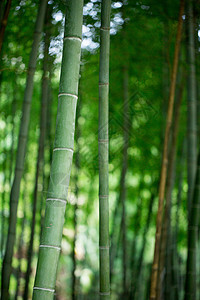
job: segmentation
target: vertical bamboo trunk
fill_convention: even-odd
[[[33,201],[32,206],[33,212],[32,214],[31,233],[28,251],[28,260],[26,273],[25,278],[25,286],[23,298],[24,300],[28,299],[29,288],[29,284],[31,271],[31,267],[33,252],[33,247],[35,231],[36,215],[37,206],[38,192],[38,187],[39,179],[41,175],[44,165],[44,148],[46,131],[47,115],[47,102],[48,98],[49,80],[49,71],[48,56],[48,52],[50,44],[50,39],[48,30],[47,29],[44,39],[44,51],[43,68],[42,87],[41,100],[40,123],[40,131],[38,151],[35,178],[35,184],[33,194]],[[46,24],[47,26],[50,24]]]
[[[193,8],[193,1],[189,0],[187,8],[187,33],[188,37],[187,42],[187,51],[188,73],[188,81],[187,79],[188,84],[187,89],[188,93],[187,98],[188,96],[187,106],[188,104],[188,127],[187,131],[188,145],[187,153],[188,181],[188,218],[190,213],[190,212],[194,186],[195,180],[195,175],[197,163],[197,113],[196,115],[197,109],[196,82],[195,52],[194,37],[194,31]]]
[[[18,85],[15,77],[15,80],[13,86],[13,94],[12,109],[12,113],[11,111],[12,117],[12,130],[11,135],[12,139],[10,153],[10,170],[9,179],[10,185],[12,184],[12,180],[14,164],[14,158],[15,152],[14,154],[15,144],[15,136],[16,132],[15,127],[15,119],[14,121],[16,111],[17,99],[16,94],[16,90],[18,87]]]
[[[142,204],[142,200],[140,195],[139,195],[138,200],[136,214],[134,217],[134,226],[133,231],[134,229],[134,235],[131,247],[131,251],[130,268],[131,273],[130,284],[130,289],[129,298],[132,299],[133,299],[134,289],[137,287],[135,286],[136,280],[136,267],[137,257],[136,253],[138,238],[139,233],[141,225],[141,220]],[[139,188],[139,194],[142,189],[142,183]]]
[[[176,177],[175,172],[175,164],[176,156],[175,150],[172,149],[171,157],[175,156],[172,160],[172,164],[174,164],[174,165],[171,177],[168,181],[166,196],[166,203],[169,196],[170,200],[168,201],[171,202],[167,208],[166,206],[166,213],[169,217],[169,219],[165,222],[167,223],[168,221],[166,236],[167,236],[166,245],[166,255],[165,259],[166,273],[166,282],[164,288],[164,298],[167,299],[173,299],[172,281],[173,269],[173,258],[176,252],[176,246],[173,247],[174,234],[173,230],[171,233],[172,224],[171,223],[171,216],[172,193],[174,185],[175,177]],[[175,114],[175,120],[174,131],[172,135],[172,148],[174,148],[174,144],[178,142],[179,141],[175,142],[176,139],[179,139],[175,137],[176,133],[178,136],[178,131],[180,115],[180,106],[181,106],[184,89],[184,85],[185,81],[184,74],[183,75],[182,81],[177,97],[178,97],[178,101],[176,105]],[[170,177],[171,168],[171,166],[168,171]]]
[[[21,232],[19,240],[18,249],[18,261],[17,278],[16,287],[15,296],[15,300],[17,300],[19,296],[20,283],[21,275],[22,256],[22,251],[24,243],[24,234],[26,219],[26,208],[27,190],[27,174],[25,174],[24,179],[24,188],[23,195],[24,203],[23,210],[24,215],[22,221],[21,228]]]
[[[52,79],[52,67],[54,63],[54,61],[49,55],[48,58],[48,67],[49,71],[48,82],[48,93],[47,97],[48,99],[47,103],[46,132],[46,138],[45,142],[44,147],[47,151],[47,155],[46,157],[44,153],[44,169],[46,169],[46,164],[48,167],[48,172],[43,172],[42,184],[43,188],[43,192],[40,196],[39,212],[40,218],[39,224],[40,222],[39,235],[41,241],[41,236],[44,219],[44,211],[45,209],[44,196],[48,188],[50,173],[50,166],[52,161],[53,145],[53,141],[52,143],[53,138],[52,129],[52,83],[51,85]],[[51,22],[45,26],[47,26],[47,29],[49,25],[51,28]]]
[[[24,96],[22,117],[21,122],[19,135],[16,161],[15,174],[14,179],[11,190],[10,199],[10,208],[9,227],[6,248],[5,256],[3,261],[2,278],[2,283],[1,290],[2,300],[8,299],[8,292],[11,272],[12,264],[12,259],[15,240],[16,232],[17,210],[19,196],[20,190],[20,184],[23,172],[24,166],[26,146],[27,142],[28,131],[30,116],[30,112],[32,96],[33,88],[33,79],[36,66],[37,56],[43,24],[47,1],[48,0],[41,0],[38,12],[35,29],[34,38],[31,51],[28,70],[27,76],[26,87]]]
[[[1,210],[2,208],[2,212],[1,225],[2,223],[1,232],[2,232],[1,237],[1,253],[3,258],[4,247],[5,249],[6,238],[7,218],[5,218],[4,214],[4,210],[6,199],[7,194],[5,190],[6,181],[10,184],[11,184],[11,180],[13,168],[14,145],[15,124],[14,119],[16,108],[16,89],[15,91],[16,84],[14,84],[13,92],[13,98],[11,106],[12,123],[11,140],[11,147],[8,154],[5,148],[5,159],[3,163],[3,167],[4,175],[3,185],[4,189],[2,195],[2,205]],[[5,130],[5,139],[6,139],[8,132],[8,128],[6,125]],[[9,159],[9,166],[7,166],[7,163]]]
[[[66,15],[62,62],[58,101],[57,119],[56,126],[55,138],[49,185],[46,202],[46,207],[44,223],[41,239],[36,275],[33,293],[33,299],[54,299],[57,268],[60,254],[62,234],[69,182],[70,178],[72,160],[73,154],[76,106],[78,95],[78,86],[80,61],[82,30],[83,10],[83,0],[68,0],[66,3]]]
[[[80,126],[78,122],[80,116],[81,104],[81,97],[80,88],[79,90],[79,102],[77,107],[76,124],[76,145],[75,162],[75,166],[76,168],[75,173],[76,171],[75,178],[75,202],[76,200],[74,207],[74,217],[73,221],[74,227],[74,236],[72,248],[72,261],[73,265],[72,270],[72,300],[76,300],[77,299],[76,280],[75,272],[76,270],[76,257],[75,252],[77,237],[77,216],[78,202],[79,190],[78,181],[78,177],[80,166],[80,159],[79,155],[80,151],[79,143],[80,133]],[[81,83],[78,85],[81,86]]]
[[[122,173],[120,189],[120,196],[122,203],[122,242],[123,258],[122,262],[123,266],[123,297],[126,297],[128,292],[127,285],[127,245],[126,234],[127,236],[126,229],[126,181],[125,183],[128,164],[128,156],[127,149],[128,151],[129,133],[129,105],[128,84],[128,69],[125,65],[123,68],[123,97],[124,105],[123,103],[124,108],[123,117],[124,117],[123,124],[123,140],[124,138],[123,154]]]
[[[171,209],[172,193],[174,184],[175,170],[176,154],[178,135],[179,126],[180,112],[181,105],[184,86],[184,82],[182,82],[180,88],[177,101],[175,108],[174,115],[174,122],[172,130],[172,138],[171,147],[169,155],[169,161],[167,177],[166,184],[166,202],[165,206],[163,224],[161,240],[160,251],[159,267],[158,274],[158,298],[159,300],[163,298],[163,294],[164,288],[163,290],[164,283],[162,280],[164,274],[166,273],[165,270],[166,265],[165,260],[167,252],[167,247],[170,247],[170,243],[169,241],[170,237],[171,225]]]
[[[184,138],[181,155],[179,163],[180,167],[181,165],[181,170],[180,170],[177,182],[178,182],[177,202],[176,207],[177,205],[175,219],[176,220],[174,230],[174,255],[175,257],[172,272],[177,275],[176,276],[175,280],[173,282],[172,288],[175,299],[179,300],[180,298],[181,289],[180,280],[180,269],[178,255],[177,242],[178,242],[179,222],[179,216],[181,200],[182,196],[183,180],[183,176],[184,170],[182,166],[184,166],[185,159],[186,153],[186,138]]]
[[[7,180],[7,151],[5,147],[4,149],[4,153],[5,155],[3,163],[3,170],[4,174],[3,181],[3,191],[1,195],[1,257],[3,257],[5,248],[6,238],[5,240],[6,235],[6,231],[5,229],[7,224],[5,215],[6,193],[6,188],[5,188]],[[3,137],[4,141],[6,140],[8,132],[7,131],[7,125],[4,130]]]
[[[197,289],[196,278],[196,258],[197,252],[198,230],[199,221],[200,201],[200,154],[199,152],[198,159],[198,163],[196,171],[196,175],[194,193],[191,208],[191,213],[189,218],[188,231],[188,245],[187,250],[188,248],[187,265],[186,275],[185,286],[185,300],[195,300],[197,299],[196,294]]]
[[[155,300],[157,295],[157,286],[158,274],[159,254],[161,234],[162,222],[163,209],[164,203],[165,189],[168,159],[169,137],[172,121],[173,108],[175,91],[176,78],[177,74],[178,62],[180,45],[181,41],[182,21],[182,17],[184,10],[184,0],[181,0],[180,5],[179,19],[178,24],[176,42],[175,47],[173,67],[172,74],[170,90],[168,108],[166,124],[163,153],[161,173],[159,189],[159,199],[157,216],[156,229],[155,247],[154,252],[154,258],[152,268],[151,278],[150,299]]]
[[[109,157],[108,146],[109,142],[108,129],[109,116],[108,118],[109,106],[108,102],[109,88],[109,63],[110,41],[110,20],[111,0],[102,0],[101,7],[101,18],[100,41],[100,59],[99,82],[99,132],[98,136],[99,154],[99,241],[100,263],[100,299],[110,299],[110,277],[109,254],[109,188],[108,161]]]
[[[110,236],[110,242],[111,246],[110,251],[110,282],[112,286],[112,283],[115,270],[114,269],[114,265],[116,256],[117,248],[118,242],[117,244],[117,239],[119,235],[120,230],[121,230],[120,226],[120,222],[121,218],[120,219],[121,213],[121,208],[120,197],[117,196],[114,213],[113,212],[112,223],[112,228]],[[121,184],[121,180],[120,178],[120,182]]]
[[[145,250],[147,239],[146,237],[148,232],[152,215],[152,210],[155,197],[152,193],[152,195],[149,202],[148,214],[145,227],[144,230],[142,240],[142,246],[138,261],[136,270],[135,275],[132,282],[133,283],[131,287],[130,295],[129,299],[132,300],[136,298],[137,300],[138,298],[136,294],[136,290],[140,280],[141,276],[143,261]]]
[[[9,13],[11,5],[11,0],[7,0],[4,12],[1,23],[0,32],[0,53],[1,53],[3,42],[4,35],[7,24]]]

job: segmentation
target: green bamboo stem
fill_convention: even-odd
[[[75,119],[78,87],[81,46],[82,30],[83,8],[83,0],[68,0],[66,3],[66,16],[62,64],[58,100],[57,120],[54,146],[49,185],[46,202],[46,207],[44,223],[41,239],[37,269],[33,293],[33,300],[40,299],[54,299],[57,268],[61,247],[62,234],[69,182],[72,162],[74,142]]]
[[[181,168],[179,172],[177,172],[178,176],[177,180],[178,186],[177,196],[176,207],[175,220],[176,220],[174,228],[174,244],[173,248],[174,254],[174,262],[172,266],[173,281],[172,284],[172,292],[174,296],[175,297],[173,298],[178,300],[182,298],[181,296],[182,292],[183,291],[181,281],[180,266],[178,248],[177,242],[178,244],[179,225],[179,221],[180,207],[182,198],[183,184],[183,180],[184,170],[182,166],[184,166],[186,155],[187,138],[184,138],[182,146],[181,156],[179,160],[178,164]]]
[[[49,73],[48,52],[50,44],[50,39],[48,29],[46,32],[44,39],[44,51],[43,68],[42,87],[41,100],[40,123],[40,131],[39,142],[36,167],[35,178],[35,182],[33,194],[32,213],[31,233],[28,251],[28,260],[25,278],[25,286],[23,298],[24,300],[28,299],[29,288],[29,284],[31,271],[31,267],[33,252],[33,247],[35,231],[36,215],[37,204],[38,194],[38,185],[40,176],[41,176],[44,164],[44,148],[46,132],[47,116],[47,102],[48,98],[49,80]]]
[[[78,183],[80,167],[80,148],[79,144],[80,132],[80,126],[78,122],[80,116],[81,104],[81,95],[79,90],[79,102],[77,107],[76,122],[76,144],[75,163],[75,168],[76,166],[75,173],[75,200],[73,221],[74,231],[74,235],[72,247],[72,261],[73,265],[72,270],[72,300],[76,300],[77,298],[76,281],[76,277],[75,273],[77,265],[76,254],[75,252],[77,239],[77,217],[78,205],[79,187]],[[80,83],[79,86],[81,85]]]
[[[123,134],[124,141],[123,150],[123,154],[122,175],[120,187],[120,198],[122,202],[122,242],[123,258],[122,262],[123,266],[123,296],[126,297],[128,293],[127,284],[127,247],[126,234],[127,236],[126,229],[126,175],[128,167],[128,153],[127,153],[129,142],[129,100],[128,87],[129,83],[128,70],[127,66],[123,66],[123,95],[124,107]]]
[[[6,234],[6,229],[5,231],[7,221],[5,216],[5,212],[6,196],[6,188],[5,188],[7,181],[8,177],[7,170],[7,165],[8,161],[7,159],[8,153],[5,147],[4,152],[5,156],[4,159],[3,164],[2,164],[4,172],[3,185],[3,191],[1,195],[1,257],[3,257],[5,248],[6,238],[5,240]],[[3,136],[4,142],[4,144],[7,137],[8,132],[7,127],[5,127]]]
[[[195,300],[197,299],[196,294],[197,289],[196,278],[196,262],[197,264],[196,258],[197,252],[198,230],[199,219],[200,205],[200,154],[199,152],[198,158],[198,162],[196,170],[196,175],[194,193],[191,208],[191,213],[189,218],[188,231],[188,244],[187,251],[188,249],[187,264],[186,276],[185,285],[185,300]]]
[[[100,59],[99,82],[99,133],[98,137],[99,153],[99,219],[99,241],[100,263],[100,299],[110,299],[110,277],[109,254],[109,183],[109,171],[108,173],[109,155],[108,145],[109,141],[108,128],[109,116],[108,118],[109,106],[108,102],[109,94],[109,63],[110,41],[110,20],[111,0],[102,0],[101,9],[101,19],[100,42]]]
[[[21,222],[21,233],[19,238],[18,251],[18,260],[17,277],[16,287],[15,296],[15,300],[17,300],[19,296],[20,284],[20,280],[22,275],[21,272],[22,262],[22,258],[24,242],[24,234],[26,222],[27,214],[26,215],[27,209],[26,200],[28,195],[27,191],[27,172],[24,177],[24,182],[23,199],[24,199],[23,212],[24,213],[23,218]]]
[[[187,8],[187,32],[188,36],[187,45],[187,59],[188,67],[187,94],[188,102],[187,100],[188,112],[187,138],[188,140],[187,158],[188,178],[188,218],[190,213],[191,205],[193,194],[195,180],[195,176],[197,163],[197,113],[196,115],[197,110],[197,106],[196,83],[196,75],[195,56],[194,33],[194,29],[193,6],[193,1],[189,0]]]
[[[120,198],[121,197],[117,196],[115,207],[112,218],[112,227],[110,237],[110,242],[111,246],[110,251],[110,284],[112,285],[114,273],[115,273],[114,264],[115,266],[115,260],[117,252],[118,238],[120,234],[121,226],[120,228],[121,220],[121,205]],[[120,181],[121,183],[121,178]]]
[[[134,236],[132,241],[131,250],[130,269],[130,273],[131,275],[130,280],[129,299],[133,299],[134,289],[137,287],[135,286],[136,280],[136,275],[135,277],[136,271],[136,265],[137,257],[136,253],[137,251],[138,237],[141,225],[141,221],[142,205],[142,201],[141,196],[139,191],[139,194],[136,213],[134,216],[134,226],[133,224],[134,232]],[[142,190],[143,181],[140,185],[140,190]]]
[[[145,250],[146,246],[147,238],[146,238],[149,228],[152,215],[152,210],[154,202],[155,197],[153,193],[152,195],[149,202],[148,213],[146,222],[142,237],[142,246],[139,257],[138,261],[137,266],[134,273],[134,277],[131,278],[132,282],[132,284],[129,297],[130,300],[137,299],[138,299],[137,292],[137,288],[139,285],[139,284],[141,277],[143,263]]]
[[[2,276],[2,283],[1,290],[2,300],[8,299],[8,294],[9,286],[12,264],[12,259],[15,240],[16,232],[17,210],[19,196],[20,190],[20,185],[24,167],[25,156],[28,133],[29,122],[30,118],[30,112],[33,89],[33,81],[36,65],[37,60],[37,56],[40,40],[44,19],[47,1],[48,0],[41,0],[38,12],[35,29],[33,42],[30,57],[27,76],[26,87],[24,96],[22,117],[21,122],[19,135],[18,142],[16,162],[15,172],[14,179],[11,190],[10,199],[10,210],[9,227],[6,248],[5,256],[3,261]]]

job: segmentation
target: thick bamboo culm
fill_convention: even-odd
[[[74,144],[75,118],[78,93],[78,87],[80,63],[83,11],[83,0],[68,0],[66,3],[66,11],[64,40],[60,82],[58,100],[58,104],[56,128],[52,162],[50,176],[50,181],[47,196],[44,224],[41,239],[37,269],[34,287],[33,296],[33,300],[40,299],[54,299],[57,269],[60,253],[65,211],[67,200],[67,196],[71,170]]]

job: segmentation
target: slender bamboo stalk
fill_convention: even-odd
[[[191,207],[191,212],[189,220],[188,229],[188,245],[187,250],[188,248],[187,265],[186,275],[185,286],[185,300],[195,300],[197,299],[196,294],[197,289],[196,278],[196,256],[198,236],[198,230],[200,206],[200,154],[199,152],[198,159],[198,163],[196,171],[195,187],[194,192],[193,199]]]
[[[127,285],[127,247],[126,234],[127,236],[126,229],[126,182],[125,182],[128,165],[128,153],[127,153],[129,142],[129,105],[128,84],[129,86],[128,70],[127,66],[123,66],[123,93],[124,109],[123,118],[124,116],[123,125],[123,139],[124,137],[123,153],[122,174],[120,188],[120,196],[122,203],[122,239],[123,261],[122,259],[123,267],[123,297],[127,297],[126,296],[128,292]]]
[[[133,225],[134,234],[132,243],[131,248],[130,270],[131,275],[130,282],[130,288],[129,299],[133,299],[134,291],[134,289],[137,287],[135,286],[136,280],[136,265],[137,257],[136,253],[138,238],[139,233],[141,225],[141,220],[142,204],[142,200],[140,195],[139,195],[138,200],[136,213],[134,217],[134,227]],[[139,193],[142,189],[143,181],[140,185],[139,189]]]
[[[38,151],[35,178],[35,184],[33,194],[33,210],[31,228],[31,233],[28,251],[28,260],[26,273],[25,278],[25,286],[23,298],[24,300],[28,299],[29,288],[29,284],[31,271],[31,267],[33,251],[33,247],[35,231],[36,215],[37,204],[38,194],[38,188],[39,178],[42,172],[44,165],[44,148],[46,131],[47,117],[47,106],[49,82],[49,73],[48,52],[50,44],[50,37],[47,29],[44,39],[44,51],[43,68],[42,87],[41,100],[40,123],[40,131]],[[48,13],[48,8],[47,11]]]
[[[72,271],[72,300],[76,300],[77,298],[76,282],[76,278],[75,273],[77,264],[76,259],[75,251],[77,238],[77,216],[78,204],[79,188],[78,181],[78,177],[80,166],[80,154],[79,139],[81,134],[80,130],[80,126],[78,122],[80,116],[81,104],[81,97],[80,88],[79,90],[79,102],[77,107],[76,122],[76,144],[75,163],[75,168],[76,166],[75,173],[75,197],[74,214],[73,224],[74,226],[74,236],[72,248],[72,260],[73,264]],[[79,85],[80,87],[81,85],[81,81]]]
[[[21,233],[19,238],[18,251],[18,261],[17,278],[15,296],[15,300],[17,300],[19,295],[20,285],[21,274],[22,256],[23,252],[22,251],[24,243],[24,234],[26,222],[26,211],[27,213],[26,200],[28,195],[27,190],[28,192],[27,185],[27,172],[24,176],[24,184],[23,197],[24,201],[23,206],[23,211],[24,215],[22,220],[21,229]]]
[[[0,53],[1,53],[3,42],[4,35],[8,20],[9,13],[11,5],[11,1],[13,0],[7,0],[5,7],[4,13],[2,18],[0,30]]]
[[[173,67],[172,74],[170,90],[168,108],[166,124],[163,153],[161,173],[159,189],[159,199],[157,216],[156,229],[155,247],[154,254],[154,258],[152,268],[151,280],[150,299],[155,300],[156,298],[158,274],[159,253],[161,235],[162,221],[163,207],[164,203],[165,189],[168,159],[169,137],[172,122],[173,106],[174,102],[175,88],[177,72],[178,64],[179,52],[181,40],[182,22],[182,17],[184,10],[184,0],[181,0],[180,5],[179,19],[178,24],[176,42],[175,47]]]
[[[172,290],[174,297],[175,300],[178,300],[182,298],[181,295],[183,290],[181,282],[180,265],[178,249],[178,244],[177,246],[178,241],[179,225],[179,221],[180,207],[182,199],[183,181],[184,169],[183,167],[185,162],[186,154],[187,139],[185,138],[184,138],[182,147],[181,156],[179,160],[180,171],[176,174],[178,174],[178,178],[177,180],[178,184],[177,201],[176,206],[177,206],[176,210],[175,219],[176,220],[174,228],[174,248],[173,246],[174,252],[174,262],[172,266],[173,281],[172,284]]]
[[[163,224],[161,240],[160,253],[159,263],[158,278],[158,299],[162,299],[163,284],[162,280],[166,264],[165,261],[167,250],[167,244],[170,248],[169,238],[170,240],[171,217],[171,206],[173,186],[174,186],[175,171],[176,155],[177,145],[179,126],[180,115],[180,111],[183,93],[185,83],[183,80],[179,89],[178,98],[176,102],[174,114],[174,122],[172,130],[172,138],[171,147],[169,155],[169,161],[167,177],[166,184],[166,202],[165,206]]]
[[[146,223],[143,234],[142,241],[142,246],[139,257],[138,261],[134,278],[132,278],[132,284],[129,299],[132,300],[136,298],[137,300],[138,298],[136,294],[136,290],[139,282],[141,278],[141,274],[142,270],[143,260],[146,246],[147,238],[146,238],[149,228],[152,215],[152,210],[155,197],[153,193],[151,197],[151,199],[150,197],[148,212]]]
[[[118,239],[121,229],[120,224],[121,217],[120,219],[121,213],[121,205],[120,198],[121,197],[117,196],[115,207],[115,209],[113,213],[112,222],[112,228],[110,236],[110,242],[111,246],[110,251],[110,281],[111,285],[112,285],[114,273],[115,272],[114,267],[115,260],[117,251]],[[121,178],[120,181],[121,183]]]
[[[5,229],[7,224],[5,214],[6,195],[6,188],[5,188],[8,177],[7,170],[7,165],[8,161],[7,158],[8,154],[6,148],[4,150],[4,155],[5,155],[2,166],[3,166],[4,175],[3,180],[3,191],[1,195],[1,257],[3,257],[5,248],[6,238],[5,240],[6,234],[5,236],[6,231]],[[3,138],[5,144],[6,137],[7,139],[8,130],[7,125],[4,130]]]
[[[195,56],[194,33],[193,5],[193,1],[189,0],[187,7],[187,32],[188,36],[187,43],[187,55],[188,69],[189,67],[188,74],[188,78],[187,82],[188,84],[187,88],[188,98],[187,104],[188,106],[188,128],[187,132],[188,144],[187,154],[188,182],[188,217],[189,217],[194,187],[197,162],[197,113],[196,115],[197,110],[197,106],[196,83],[196,75]]]
[[[16,83],[14,83],[13,92],[13,98],[11,106],[12,124],[11,138],[12,142],[11,143],[11,147],[8,154],[6,148],[5,151],[5,158],[3,164],[4,176],[3,185],[4,189],[2,195],[2,215],[1,222],[2,226],[1,231],[1,252],[2,258],[4,253],[6,241],[6,233],[5,228],[7,229],[8,224],[7,223],[7,218],[5,218],[4,214],[4,210],[5,204],[7,200],[7,193],[5,190],[5,186],[7,181],[10,185],[11,184],[11,180],[13,168],[14,145],[15,144],[14,140],[15,128],[15,124],[14,119],[16,108],[16,93],[15,86],[16,88]],[[5,130],[5,139],[8,133],[8,128],[6,125]],[[9,157],[9,166],[7,166],[8,162],[8,155]]]
[[[48,67],[49,71],[48,82],[48,93],[47,97],[48,99],[47,103],[46,132],[46,138],[44,146],[47,152],[47,156],[44,155],[44,169],[46,169],[46,164],[48,167],[49,171],[47,172],[43,172],[43,183],[42,181],[43,190],[40,196],[39,212],[40,218],[40,231],[39,235],[41,240],[42,229],[44,221],[44,215],[45,205],[44,200],[46,197],[46,192],[48,189],[49,180],[50,174],[50,167],[52,159],[53,148],[53,144],[52,139],[53,141],[52,135],[53,137],[52,130],[52,83],[51,85],[52,79],[52,67],[54,63],[54,61],[49,55],[48,57]],[[51,23],[50,21],[48,25],[46,24],[47,27],[51,27]]]
[[[8,292],[11,272],[13,251],[14,247],[16,232],[17,209],[20,190],[20,184],[23,172],[24,166],[26,146],[27,142],[28,131],[30,116],[30,112],[33,89],[33,79],[36,66],[37,56],[38,49],[44,20],[45,12],[46,8],[47,0],[41,0],[38,12],[35,29],[33,42],[30,57],[27,77],[26,86],[24,97],[22,117],[21,122],[18,143],[16,162],[15,173],[14,179],[11,190],[10,199],[10,209],[9,228],[5,256],[3,261],[2,278],[2,283],[1,290],[2,300],[8,299]]]
[[[66,15],[62,63],[61,70],[60,85],[59,89],[57,118],[55,138],[53,153],[53,158],[51,167],[50,180],[47,196],[44,224],[42,234],[37,268],[33,294],[33,299],[54,299],[57,268],[60,254],[60,250],[65,211],[67,200],[67,195],[70,177],[74,143],[75,118],[78,89],[78,85],[80,62],[81,45],[83,12],[83,0],[68,0],[66,3]]]
[[[101,7],[101,19],[100,42],[100,59],[99,82],[99,139],[98,143],[99,147],[99,219],[99,241],[100,263],[100,299],[110,299],[110,279],[109,246],[109,173],[108,171],[109,157],[108,142],[109,144],[108,126],[109,118],[108,114],[109,110],[108,98],[109,90],[109,63],[110,41],[110,20],[111,0],[102,0]]]

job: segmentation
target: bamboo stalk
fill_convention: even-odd
[[[108,115],[109,107],[108,103],[109,85],[109,63],[110,41],[110,20],[111,0],[102,0],[101,9],[101,19],[100,42],[100,59],[99,82],[99,132],[98,136],[99,158],[99,224],[99,241],[100,263],[100,299],[110,299],[110,277],[109,254],[109,186],[108,161],[109,157],[108,153],[108,145],[109,141],[108,130],[108,124],[109,120]]]
[[[179,19],[178,23],[177,34],[175,47],[173,67],[172,74],[170,90],[168,108],[166,124],[163,153],[161,173],[159,189],[159,199],[157,216],[156,229],[155,245],[154,254],[154,258],[152,268],[151,278],[150,299],[155,300],[157,295],[157,291],[156,290],[157,286],[158,274],[159,254],[161,235],[162,222],[162,218],[164,202],[165,190],[167,170],[168,160],[169,137],[172,121],[173,107],[174,103],[175,89],[176,80],[179,54],[181,39],[182,24],[183,22],[182,17],[184,10],[184,0],[180,0],[180,5]]]
[[[66,11],[64,40],[60,82],[58,100],[58,105],[55,138],[49,185],[46,202],[46,208],[43,228],[40,245],[37,269],[33,293],[33,299],[54,299],[55,286],[56,282],[56,276],[61,247],[62,233],[64,222],[65,211],[67,200],[67,196],[71,170],[74,144],[75,117],[76,111],[76,106],[78,95],[78,87],[81,47],[83,11],[83,0],[68,0],[66,3]]]
[[[122,262],[123,266],[123,296],[126,297],[128,293],[127,284],[127,241],[126,234],[127,236],[126,229],[126,181],[125,183],[128,164],[128,155],[127,150],[128,152],[129,138],[129,105],[128,84],[129,86],[128,70],[127,66],[123,66],[123,95],[124,107],[123,118],[124,116],[123,125],[123,139],[124,137],[123,153],[122,174],[120,188],[120,196],[122,203],[122,242],[123,258]]]
[[[170,240],[171,218],[171,209],[172,193],[174,184],[175,172],[176,153],[179,128],[180,112],[184,87],[185,82],[182,80],[174,113],[174,122],[172,132],[172,138],[171,147],[168,160],[169,160],[168,170],[166,184],[166,202],[165,206],[163,224],[161,240],[160,253],[159,265],[158,276],[158,299],[162,299],[162,286],[163,284],[162,279],[164,271],[166,265],[165,261],[166,255],[167,249],[166,251],[167,245],[170,247],[169,238]]]
[[[6,248],[5,256],[3,262],[2,275],[2,279],[1,294],[2,300],[8,299],[8,292],[9,288],[10,278],[12,267],[12,259],[15,240],[16,232],[17,211],[19,195],[20,191],[20,185],[24,167],[25,156],[30,116],[30,112],[33,89],[33,80],[36,66],[38,49],[44,20],[45,12],[46,8],[47,0],[41,0],[38,12],[35,29],[33,42],[30,57],[28,71],[27,76],[26,87],[24,96],[22,117],[20,127],[18,142],[16,162],[15,172],[14,179],[11,190],[10,199],[10,208],[9,227]]]
[[[199,152],[198,158],[198,162],[196,172],[195,186],[192,204],[191,207],[191,212],[189,220],[188,229],[188,244],[187,251],[188,249],[187,262],[186,278],[185,283],[185,295],[184,299],[187,300],[195,300],[197,299],[196,294],[197,290],[196,271],[196,262],[198,234],[199,217],[200,207],[200,154]]]
[[[197,162],[197,106],[196,83],[196,75],[195,56],[194,33],[193,5],[193,1],[189,0],[187,8],[187,31],[188,35],[187,48],[188,77],[187,84],[188,82],[187,91],[187,99],[188,97],[187,103],[188,109],[187,140],[188,138],[187,147],[187,157],[188,179],[188,218],[190,213],[194,187]]]
[[[48,88],[49,90],[49,73],[48,52],[50,44],[50,39],[48,29],[46,32],[44,39],[44,51],[43,68],[42,87],[41,100],[40,123],[40,134],[38,144],[39,144],[38,149],[36,168],[35,177],[35,182],[33,194],[33,199],[32,208],[33,210],[31,228],[31,233],[28,251],[28,260],[25,278],[25,286],[23,298],[24,300],[28,299],[29,288],[29,284],[31,271],[31,267],[33,252],[33,247],[35,231],[36,215],[37,206],[38,192],[38,188],[39,178],[42,172],[44,164],[44,148],[46,132],[47,114]],[[49,16],[49,12],[48,14],[47,18]]]
[[[154,194],[152,194],[149,201],[148,209],[148,213],[146,223],[142,236],[142,245],[136,268],[135,267],[135,272],[131,272],[135,275],[130,279],[132,280],[131,285],[129,298],[130,300],[135,299],[137,299],[137,294],[136,296],[137,288],[138,286],[141,278],[142,268],[145,250],[146,246],[147,238],[146,238],[149,228],[152,215],[152,211],[153,205],[155,198]]]
[[[73,265],[72,270],[72,300],[76,300],[77,298],[76,281],[76,277],[75,273],[77,265],[76,256],[76,252],[75,254],[76,249],[77,233],[77,216],[78,206],[79,188],[78,181],[79,177],[80,165],[80,150],[79,139],[81,134],[80,130],[80,126],[78,122],[80,116],[81,108],[81,97],[80,88],[79,91],[79,102],[77,107],[76,122],[76,144],[75,163],[75,196],[74,213],[73,220],[74,232],[74,236],[72,248],[72,261]],[[80,82],[79,87],[82,86]]]

